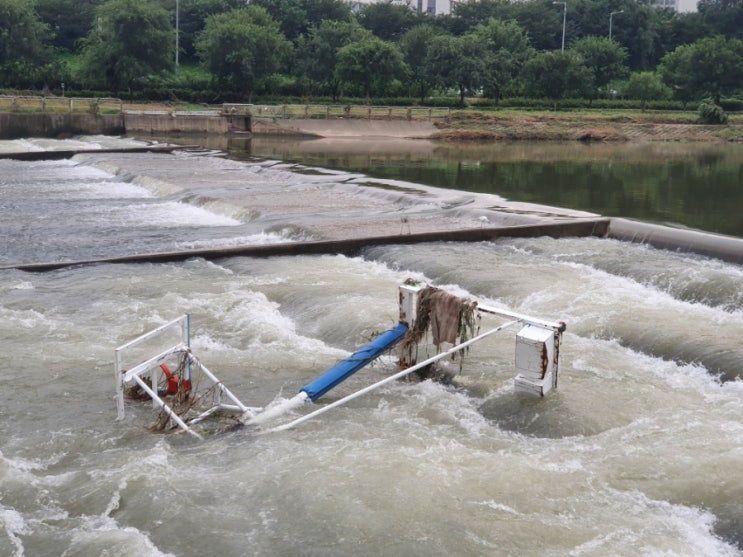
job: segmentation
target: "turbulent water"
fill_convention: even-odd
[[[743,554],[743,367],[743,269],[736,265],[609,240],[534,238],[479,244],[433,244],[369,248],[362,257],[310,256],[152,264],[78,266],[42,274],[0,270],[0,353],[5,355],[0,382],[0,555],[19,556],[299,556],[479,556],[483,555],[596,556],[730,556]],[[497,335],[474,346],[454,384],[396,382],[280,434],[245,427],[197,441],[187,436],[149,433],[152,408],[130,402],[125,420],[116,422],[113,359],[115,347],[184,313],[192,315],[192,349],[246,405],[259,406],[293,396],[299,388],[397,320],[397,286],[409,276],[522,313],[568,322],[562,345],[559,389],[542,399],[513,393],[513,331]],[[47,162],[0,161],[1,264],[84,258],[200,246],[288,239],[288,234],[263,234],[246,214],[171,193],[166,180],[150,181],[81,159]],[[213,182],[239,179],[244,186],[303,182],[308,174],[255,161],[206,166]],[[384,357],[317,402],[322,406],[397,371],[392,357]],[[179,176],[178,157],[139,155],[162,175]],[[310,407],[296,409],[286,420],[308,413]],[[100,145],[119,141],[91,138]],[[312,178],[321,187],[322,171]]]

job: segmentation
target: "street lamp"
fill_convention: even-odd
[[[618,11],[615,11],[610,13],[609,24],[609,40],[613,39],[612,38],[612,25],[613,17],[614,15],[624,13],[623,9]]]
[[[563,5],[563,15],[562,38],[562,42],[561,51],[564,51],[565,43],[566,18],[567,2],[565,1],[553,1],[553,4],[558,5]]]
[[[175,28],[175,73],[178,74],[179,60],[179,6],[180,0],[176,0]]]

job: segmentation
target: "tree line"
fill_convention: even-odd
[[[566,97],[589,99],[624,97],[646,101],[671,98],[687,103],[707,99],[711,107],[743,92],[743,2],[739,0],[700,0],[697,12],[684,14],[657,8],[637,0],[521,0],[466,0],[452,4],[451,15],[428,15],[391,0],[368,4],[353,4],[340,0],[23,0],[0,0],[0,88],[109,92],[116,96],[173,95],[189,100],[251,101],[259,95],[311,98],[410,98],[424,104],[432,95],[454,94],[462,104],[467,96],[478,96],[495,102],[514,97],[550,98],[555,103]]]

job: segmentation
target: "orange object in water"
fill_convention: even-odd
[[[160,366],[164,373],[166,377],[167,381],[167,388],[164,394],[167,395],[172,395],[177,394],[179,385],[179,377],[173,374],[164,362]]]

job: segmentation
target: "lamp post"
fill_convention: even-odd
[[[612,25],[613,17],[614,15],[624,13],[623,9],[618,11],[615,11],[610,13],[609,24],[609,40],[613,39],[612,38]]]
[[[178,74],[179,62],[179,8],[180,0],[176,0],[175,28],[175,73]]]
[[[558,5],[562,4],[563,8],[563,17],[562,36],[562,40],[561,51],[564,51],[565,43],[566,20],[567,1],[553,1],[553,4]]]

